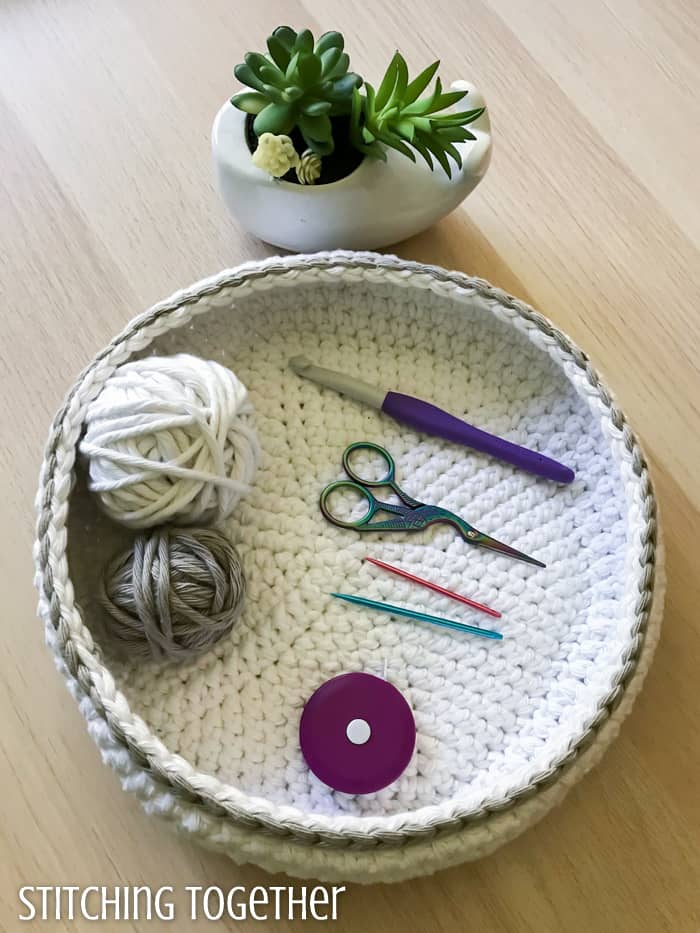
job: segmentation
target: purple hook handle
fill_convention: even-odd
[[[389,415],[423,433],[441,437],[447,440],[473,448],[533,474],[561,483],[571,483],[575,477],[574,472],[568,467],[550,458],[481,430],[429,403],[405,394],[388,391],[382,405],[382,410]]]

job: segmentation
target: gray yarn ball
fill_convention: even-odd
[[[165,527],[137,536],[132,547],[116,556],[107,567],[103,578],[100,600],[113,619],[111,633],[129,657],[142,660],[185,660],[206,651],[230,631],[241,610],[245,591],[245,580],[240,558],[235,548],[221,533],[210,529],[185,529]]]

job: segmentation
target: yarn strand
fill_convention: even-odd
[[[252,422],[252,411],[245,387],[231,371],[215,362],[180,353],[171,357],[150,357],[122,364],[108,379],[98,397],[89,405],[86,417],[87,430],[79,448],[89,464],[89,485],[110,517],[132,528],[148,528],[174,518],[179,524],[221,520],[229,515],[241,497],[248,492],[259,460],[259,446]]]

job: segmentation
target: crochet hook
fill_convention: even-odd
[[[355,595],[334,592],[329,595],[336,598],[402,617],[427,622],[435,625],[492,639],[501,640],[503,637],[501,633],[452,620],[434,616],[420,612]]]
[[[576,475],[570,468],[559,462],[482,430],[454,416],[430,403],[414,397],[367,384],[351,376],[313,365],[306,357],[298,356],[289,360],[290,367],[299,375],[377,409],[421,432],[441,437],[449,441],[467,446],[487,454],[533,474],[562,483],[571,483]]]
[[[460,602],[474,609],[485,613],[496,618],[500,618],[502,614],[498,611],[460,594],[427,580],[417,576],[403,569],[384,562],[375,558],[369,557],[364,557],[366,561],[380,568],[423,586],[436,592]]]

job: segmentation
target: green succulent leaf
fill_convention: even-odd
[[[338,63],[341,57],[341,49],[333,47],[327,49],[321,53],[320,57],[321,63],[322,74],[327,75],[333,70]]]
[[[316,141],[326,141],[332,139],[332,125],[330,119],[327,114],[313,115],[301,114],[299,118],[298,125],[302,135],[306,138],[310,138]]]
[[[302,113],[309,116],[316,116],[329,113],[331,109],[331,103],[327,101],[316,100],[302,104],[301,109]]]
[[[277,67],[284,73],[289,63],[290,57],[290,50],[280,38],[274,32],[267,40],[267,47],[271,58]]]
[[[467,92],[460,90],[443,92],[435,103],[440,105],[438,109],[442,110],[453,106],[464,98]]]
[[[346,52],[342,52],[335,66],[329,69],[326,75],[329,78],[335,78],[342,77],[347,71],[349,67],[349,57]]]
[[[410,120],[416,130],[420,130],[429,133],[433,130],[433,125],[428,117],[416,116],[411,116]],[[404,111],[402,116],[406,117],[406,112]]]
[[[295,117],[292,105],[284,103],[270,103],[256,115],[253,128],[258,137],[267,131],[276,135],[287,134],[292,130],[295,124]]]
[[[415,134],[415,124],[410,120],[399,120],[396,125],[396,129],[399,134],[410,142],[412,141]]]
[[[433,144],[431,148],[431,153],[437,160],[445,172],[449,179],[451,180],[452,174],[450,163],[442,149]]]
[[[292,103],[304,97],[304,92],[301,88],[294,85],[286,87],[282,94],[282,96],[287,103]]]
[[[285,79],[289,81],[298,80],[298,66],[300,54],[297,50],[292,55],[289,63],[285,72]]]
[[[392,99],[403,103],[403,98],[407,89],[408,81],[408,70],[406,62],[403,56],[397,51],[395,56],[396,58],[396,79],[392,94]]]
[[[435,167],[429,150],[425,144],[421,140],[417,133],[412,141],[413,147],[424,159],[431,170]]]
[[[267,105],[268,101],[265,95],[254,91],[245,91],[235,94],[231,99],[231,103],[239,109],[250,114],[257,114]]]
[[[244,56],[244,60],[254,73],[260,74],[260,71],[263,67],[270,66],[270,60],[260,53],[254,52],[249,52]]]
[[[350,123],[350,137],[352,144],[359,149],[362,143],[361,137],[360,120],[362,110],[363,99],[358,89],[353,89],[351,102]]]
[[[293,47],[295,52],[296,51],[307,53],[312,53],[314,50],[314,42],[312,32],[308,29],[304,29],[297,34]]]
[[[434,95],[430,100],[418,101],[408,106],[403,112],[420,115],[425,115],[443,110],[459,102],[465,95],[465,91],[454,91]]]
[[[261,67],[259,71],[260,78],[267,84],[271,84],[281,89],[285,88],[287,83],[284,74],[276,67],[268,64]]]
[[[481,116],[486,108],[482,108],[456,113],[449,113],[439,118],[442,125],[449,126],[466,125],[473,122]]]
[[[321,59],[312,54],[301,53],[298,59],[297,70],[303,87],[308,88],[312,87],[317,84],[321,77],[322,69]]]
[[[451,142],[461,142],[469,140],[474,140],[476,137],[467,130],[461,127],[446,127],[440,126],[437,130],[441,139],[447,140]]]
[[[377,111],[382,110],[389,100],[396,83],[396,79],[398,66],[397,59],[400,53],[396,52],[390,63],[380,84],[377,90],[374,105]]]
[[[440,78],[438,76],[434,89],[427,97],[419,99],[406,107],[405,110],[407,114],[418,115],[425,115],[436,110],[436,104],[442,95],[442,86]]]
[[[415,103],[413,106],[419,112],[424,114],[431,110],[435,101],[442,95],[442,83],[439,75],[436,79],[435,86],[430,96]]]
[[[317,55],[322,55],[329,50],[333,49],[337,49],[340,54],[344,47],[344,39],[341,33],[334,31],[329,31],[320,36],[315,45],[314,50]]]
[[[448,159],[444,151],[436,137],[433,136],[425,140],[425,144],[435,158],[439,163],[449,178],[451,179],[451,167]]]
[[[331,88],[327,94],[328,99],[332,101],[341,100],[347,98],[349,102],[352,92],[361,85],[361,78],[357,75],[353,73],[346,73],[343,77],[336,80],[332,83]]]
[[[415,163],[415,156],[413,152],[398,135],[390,131],[385,131],[381,136],[381,141],[385,144],[395,149]]]
[[[234,75],[241,83],[253,88],[258,91],[262,91],[264,82],[258,77],[254,73],[250,67],[246,64],[241,63],[235,66],[234,71]]]
[[[399,112],[398,106],[393,106],[382,111],[378,118],[378,124],[381,126],[392,122],[398,118]]]
[[[433,78],[440,64],[439,59],[422,71],[412,82],[407,85],[403,98],[403,103],[408,106],[418,99]]]
[[[446,140],[442,134],[438,134],[437,138],[444,152],[448,155],[461,167],[462,161],[460,153],[452,143],[448,140]]]
[[[275,29],[272,34],[272,37],[284,47],[290,57],[297,35],[295,30],[288,26],[280,26]]]
[[[290,103],[285,100],[283,93],[280,89],[272,85],[267,84],[263,85],[264,93],[268,100],[274,103],[287,105]]]

